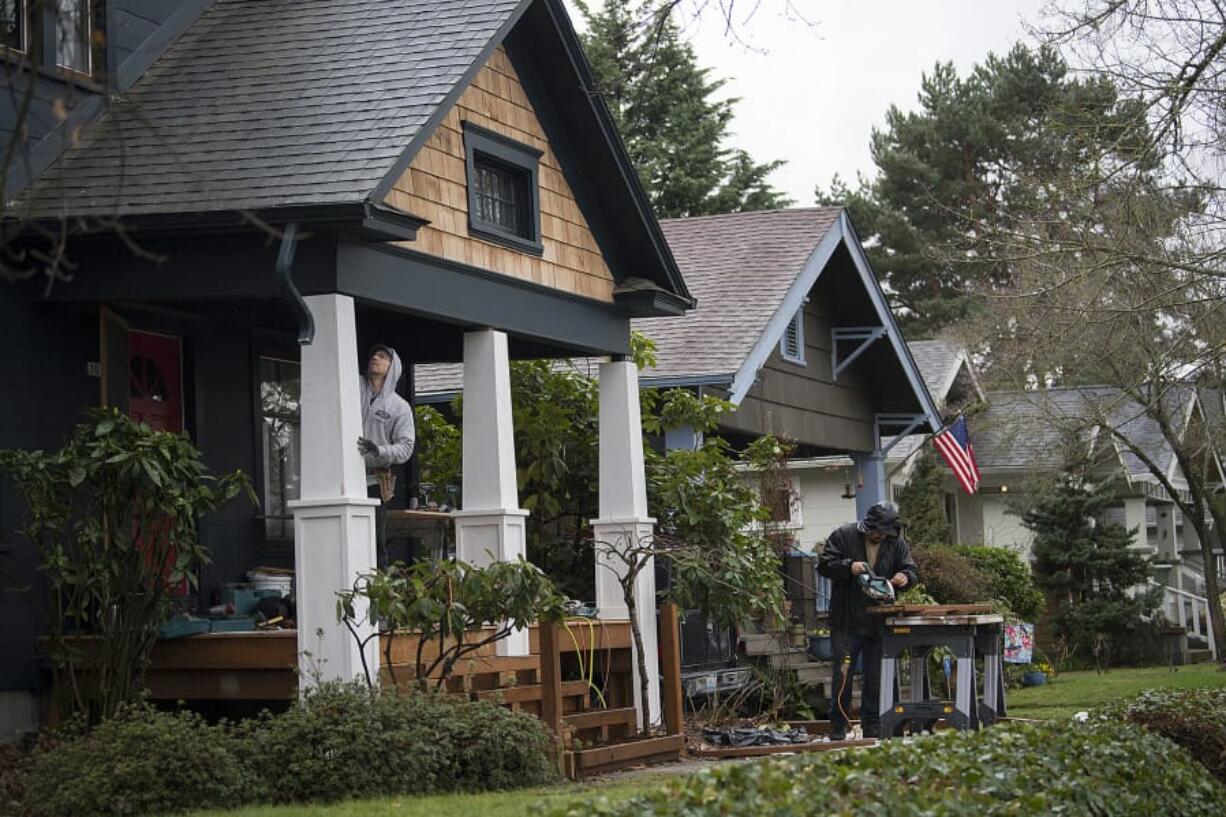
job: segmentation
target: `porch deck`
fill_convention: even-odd
[[[298,695],[297,630],[290,629],[272,631],[203,634],[156,643],[147,677],[151,698],[165,700],[290,700]],[[611,675],[630,672],[631,636],[629,622],[594,620],[590,622],[568,622],[559,640],[558,651],[565,656],[594,653]],[[458,663],[454,675],[462,684],[452,683],[456,690],[479,690],[490,683],[489,675],[521,674],[537,670],[540,664],[540,626],[532,625],[529,631],[530,655],[516,658],[498,658],[493,644],[481,648]],[[380,657],[392,638],[392,669],[400,681],[410,678],[418,640],[413,633],[381,638]],[[427,659],[437,656],[437,647],[429,643],[422,652]],[[385,666],[381,675],[389,677]]]

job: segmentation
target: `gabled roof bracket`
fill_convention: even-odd
[[[839,374],[867,350],[872,343],[886,335],[886,327],[834,327],[832,331],[832,379],[837,382]],[[846,357],[840,357],[840,341],[846,342],[859,341],[858,345]]]
[[[902,428],[901,432],[895,434],[889,444],[881,448],[880,453],[883,457],[903,439],[928,422],[928,415],[921,413],[915,414],[877,414],[874,419],[875,433],[875,438],[880,446],[883,427],[896,428]]]

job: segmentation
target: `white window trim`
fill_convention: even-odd
[[[786,326],[779,345],[781,358],[787,362],[802,366],[806,365],[805,354],[803,310],[803,305],[793,316]],[[789,355],[787,348],[787,338],[789,330],[794,324],[796,328],[797,346],[799,351],[798,355]]]

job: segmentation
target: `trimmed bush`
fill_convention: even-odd
[[[1045,608],[1045,597],[1036,585],[1029,567],[1016,552],[1003,548],[984,545],[959,547],[957,551],[970,558],[973,565],[987,579],[987,591],[990,596],[1006,603],[1011,611],[1023,621],[1036,622]]]
[[[67,735],[35,753],[29,773],[22,776],[25,813],[34,817],[129,817],[266,802],[285,803],[405,794],[464,792],[532,786],[553,782],[557,777],[553,739],[541,721],[488,702],[475,702],[441,694],[370,692],[363,686],[330,684],[307,696],[281,715],[268,714],[238,725],[210,725],[194,714],[159,712],[149,708],[128,708],[85,735]]]
[[[103,817],[177,812],[208,806],[234,806],[254,800],[261,788],[246,764],[232,733],[224,726],[211,726],[192,713],[163,713],[140,707],[124,707],[117,716],[98,725],[88,735],[66,738],[36,753],[24,786],[24,812],[35,817]]]
[[[912,555],[918,568],[920,580],[927,591],[938,604],[957,604],[982,602],[990,599],[990,580],[979,570],[968,556],[949,546],[936,545],[913,548]]]
[[[1096,714],[1106,720],[1131,722],[1163,736],[1183,747],[1221,782],[1226,785],[1226,688],[1146,690],[1134,698],[1116,702],[1100,709]]]
[[[1186,752],[1136,726],[1093,722],[994,727],[978,733],[956,733],[919,738],[910,743],[892,739],[874,750],[808,755],[718,769],[675,781],[625,801],[610,803],[599,797],[561,805],[545,812],[548,817],[730,817],[789,814],[902,815],[1117,815],[1158,817],[1222,814],[1226,808],[1226,789],[1206,774]]]
[[[248,759],[261,778],[270,781],[269,799],[274,802],[322,801],[386,795],[476,791],[542,785],[557,779],[552,737],[540,720],[487,702],[473,702],[442,694],[371,692],[357,685],[326,685],[280,715],[268,715],[242,725]]]

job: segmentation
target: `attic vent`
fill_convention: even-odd
[[[784,332],[781,342],[780,350],[782,358],[786,361],[801,365],[805,365],[803,327],[803,308],[798,310],[789,322]]]

